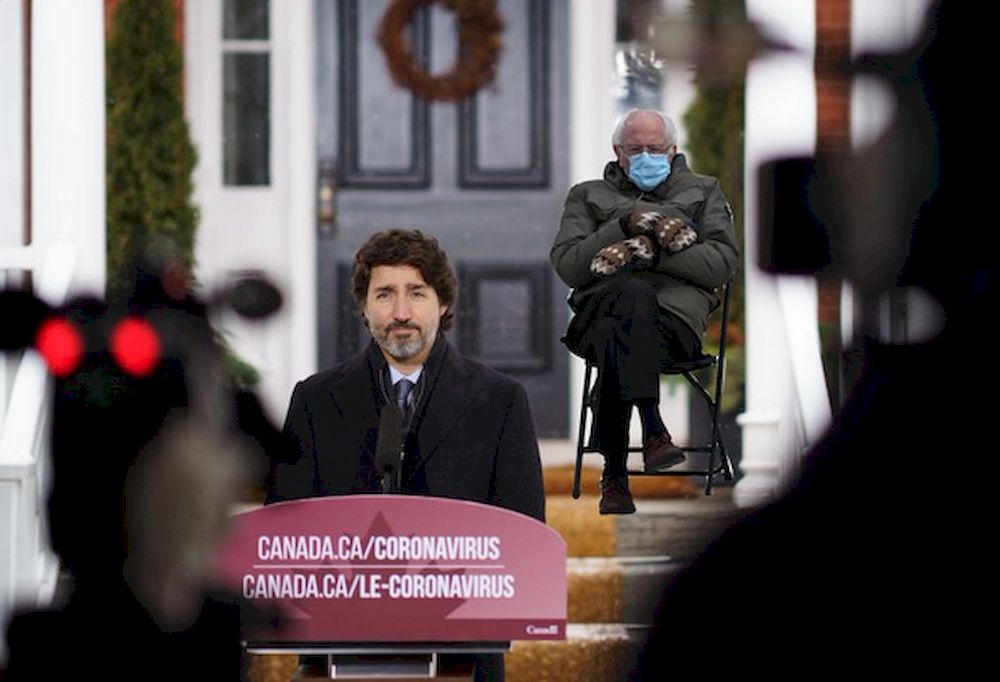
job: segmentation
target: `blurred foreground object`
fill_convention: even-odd
[[[980,431],[971,434],[969,449],[947,447],[956,430],[995,422],[993,394],[1000,375],[988,360],[957,372],[955,360],[969,357],[988,316],[1000,305],[1000,277],[991,227],[972,218],[955,193],[944,195],[942,142],[947,130],[950,150],[966,147],[972,130],[987,135],[966,117],[956,128],[957,95],[943,92],[957,82],[951,64],[974,64],[965,57],[984,43],[969,36],[972,13],[938,1],[927,16],[922,40],[901,55],[864,59],[858,69],[875,69],[898,93],[897,115],[881,139],[856,154],[781,161],[763,171],[775,179],[769,207],[775,220],[762,242],[762,266],[775,273],[811,273],[832,268],[853,280],[865,300],[895,286],[919,287],[932,295],[944,314],[940,332],[912,344],[886,344],[871,336],[862,337],[863,367],[828,434],[806,454],[801,475],[786,493],[730,527],[667,586],[654,629],[631,680],[658,680],[685,667],[675,652],[696,652],[713,640],[723,654],[709,658],[711,674],[809,678],[845,674],[899,678],[940,671],[955,679],[975,676],[962,668],[981,650],[979,617],[994,590],[985,513],[975,507],[979,487],[992,485],[982,466],[991,451]],[[962,176],[966,202],[989,194],[977,185],[990,179],[971,172]],[[690,655],[690,670],[705,670],[700,656]]]
[[[263,319],[279,308],[282,296],[263,276],[248,277],[202,301],[191,292],[185,270],[167,251],[151,250],[137,269],[131,295],[126,302],[106,303],[96,298],[78,297],[55,309],[25,291],[0,291],[0,307],[6,322],[0,334],[0,351],[34,350],[43,356],[53,376],[51,430],[52,483],[47,506],[51,545],[73,587],[51,610],[23,613],[10,621],[8,680],[45,678],[52,652],[74,665],[97,651],[112,651],[117,675],[153,679],[237,679],[247,672],[239,637],[245,617],[255,617],[235,595],[223,594],[207,582],[206,563],[242,491],[266,475],[268,458],[280,456],[280,433],[263,412],[256,395],[235,385],[226,368],[224,351],[206,316],[210,309],[224,304],[251,318]]]

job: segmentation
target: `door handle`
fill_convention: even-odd
[[[336,166],[334,160],[330,158],[325,158],[320,161],[317,176],[317,220],[319,233],[324,236],[333,237],[336,232]]]

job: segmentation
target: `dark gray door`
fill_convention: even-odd
[[[375,34],[390,0],[317,0],[318,118],[318,235],[319,365],[322,369],[355,353],[370,338],[359,321],[349,293],[350,260],[358,247],[372,232],[389,227],[418,228],[439,238],[458,274],[460,286],[455,326],[447,336],[463,352],[519,380],[528,390],[539,437],[568,436],[568,359],[559,339],[566,326],[565,289],[553,274],[547,258],[567,188],[566,0],[502,0],[498,5],[506,26],[496,81],[460,103],[431,102],[393,84]],[[419,14],[410,27],[410,49],[428,59],[432,74],[449,70],[456,52],[455,23],[453,14],[436,6]]]

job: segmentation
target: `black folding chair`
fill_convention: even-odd
[[[705,494],[710,495],[716,478],[722,476],[726,482],[733,479],[733,466],[727,450],[719,423],[726,368],[726,351],[728,330],[731,282],[727,282],[722,289],[722,317],[718,355],[706,354],[692,361],[661,366],[662,375],[682,375],[707,404],[711,420],[711,436],[708,443],[697,445],[678,446],[687,453],[698,453],[699,457],[693,467],[689,467],[653,472],[631,469],[627,472],[631,476],[702,476],[706,478]],[[585,370],[581,403],[573,488],[572,493],[574,498],[580,498],[583,455],[600,452],[595,445],[595,432],[594,417],[590,399],[596,377],[596,366],[591,360],[587,360]],[[705,386],[696,374],[713,366],[717,369],[714,373],[714,386]],[[629,445],[629,453],[642,451],[642,445]]]

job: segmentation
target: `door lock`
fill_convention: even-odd
[[[332,159],[327,158],[322,160],[319,165],[318,174],[317,201],[317,214],[318,230],[322,236],[333,236],[336,231],[336,166]]]

